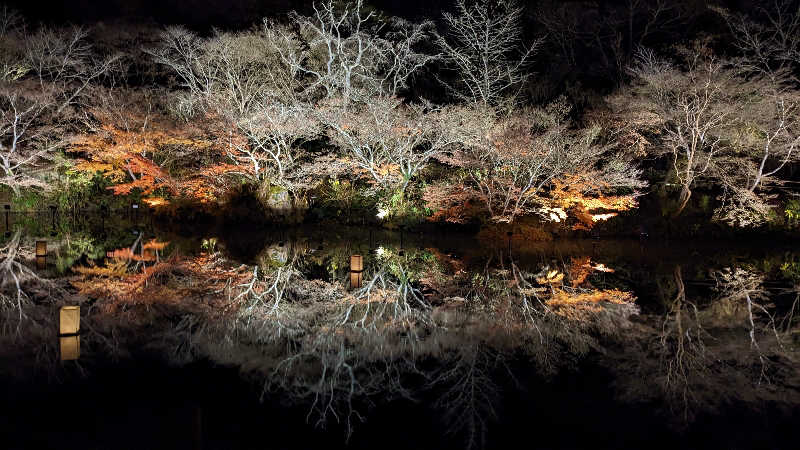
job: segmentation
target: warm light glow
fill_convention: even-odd
[[[359,271],[360,272],[350,272],[350,287],[353,289],[361,288],[362,287],[363,277],[363,273]]]
[[[59,327],[59,334],[78,334],[80,327],[80,308],[77,306],[65,306],[60,308],[59,315],[60,322]]]
[[[352,255],[350,258],[350,270],[359,272],[363,270],[363,257],[360,255]]]
[[[536,279],[537,283],[542,284],[557,284],[562,282],[564,277],[564,273],[562,273],[557,270],[551,270],[547,272],[546,277],[537,277]]]
[[[614,273],[614,269],[608,267],[601,263],[594,266],[589,266],[593,269],[597,271],[608,273]]]
[[[617,213],[608,213],[604,214],[593,214],[592,217],[592,221],[594,222],[607,220],[618,215]]]
[[[36,244],[36,256],[39,257],[46,256],[47,254],[47,242],[45,241],[37,241]]]
[[[76,335],[71,336],[67,336],[59,337],[61,360],[66,361],[77,360],[80,356],[80,337]]]
[[[159,197],[148,197],[150,198],[146,198],[142,199],[142,201],[151,207],[157,207],[166,205],[169,203],[166,199]]]

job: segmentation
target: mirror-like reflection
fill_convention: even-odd
[[[341,442],[357,442],[371,417],[380,417],[383,404],[416,404],[443,426],[449,439],[460,439],[466,448],[494,447],[503,439],[501,422],[559,412],[539,386],[557,386],[579,374],[582,387],[558,388],[561,395],[575,401],[573,390],[634,411],[642,404],[653,410],[652,422],[678,430],[690,428],[698,417],[721,413],[727,404],[745,405],[755,411],[771,408],[790,410],[800,404],[797,356],[800,290],[800,254],[764,245],[705,253],[701,244],[660,245],[656,243],[559,241],[545,243],[493,242],[451,234],[414,235],[362,229],[208,230],[198,234],[129,228],[101,235],[79,230],[63,230],[46,242],[51,261],[45,269],[35,267],[39,236],[20,228],[2,243],[2,318],[0,377],[18,380],[42,376],[65,383],[74,378],[94,377],[110,366],[144,361],[192,370],[198,364],[237,369],[238,377],[253,389],[252,397],[303,411],[303,423],[342,431]],[[542,401],[523,408],[514,401],[516,396]]]

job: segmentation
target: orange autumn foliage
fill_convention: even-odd
[[[107,188],[115,195],[127,195],[137,190],[145,197],[144,202],[153,208],[169,205],[168,197],[181,197],[207,204],[217,199],[224,188],[225,176],[235,173],[246,173],[248,168],[222,162],[228,157],[216,141],[202,136],[195,136],[197,130],[188,130],[162,125],[151,124],[151,128],[136,130],[123,129],[104,123],[96,134],[82,136],[74,141],[67,151],[80,156],[73,170],[88,173],[98,173],[110,179],[115,184]],[[154,160],[175,161],[173,153],[188,156],[183,163],[191,166],[182,169],[188,176],[173,175],[162,165]]]
[[[561,179],[553,179],[552,187],[543,203],[566,210],[570,209],[578,222],[572,228],[586,230],[590,229],[599,221],[616,216],[618,212],[626,211],[637,207],[636,197],[632,195],[622,195],[618,196],[601,194],[606,186],[592,184],[588,182],[581,175],[570,175]]]
[[[570,284],[573,287],[577,287],[585,283],[587,279],[592,273],[596,271],[608,273],[613,273],[614,270],[602,264],[592,264],[590,257],[584,257],[578,258],[572,257],[570,264],[567,270],[569,274]]]
[[[169,242],[159,242],[155,240],[151,240],[141,246],[141,252],[138,253],[133,251],[133,249],[126,247],[106,252],[106,257],[119,260],[132,261],[152,262],[158,260],[158,251],[163,251],[169,244]]]
[[[573,320],[581,321],[585,320],[586,316],[601,312],[605,309],[604,303],[614,305],[620,305],[629,306],[634,304],[636,298],[631,292],[621,291],[616,289],[604,290],[597,290],[585,292],[575,292],[562,289],[555,289],[550,299],[546,300],[545,304],[551,308],[557,315]]]
[[[106,267],[89,266],[74,268],[79,275],[70,281],[80,294],[96,299],[99,313],[112,315],[118,319],[122,317],[139,324],[146,324],[166,308],[179,307],[184,310],[188,307],[209,315],[226,314],[231,305],[229,299],[224,293],[229,288],[246,282],[253,272],[239,267],[230,267],[222,264],[221,260],[214,255],[202,253],[194,257],[186,258],[175,255],[152,265],[137,263],[131,264],[132,260],[113,259],[106,262]],[[149,251],[161,247],[164,243],[147,243]]]

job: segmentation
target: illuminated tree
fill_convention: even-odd
[[[419,50],[420,45],[431,37],[433,26],[431,22],[414,23],[395,17],[384,23],[375,12],[366,8],[361,0],[347,3],[325,0],[313,4],[313,16],[303,16],[293,11],[289,17],[298,33],[294,33],[269,21],[265,21],[265,32],[276,45],[285,63],[303,78],[303,91],[308,99],[339,98],[347,105],[352,100],[368,101],[371,96],[382,94],[396,95],[407,86],[408,80],[424,66],[439,57]]]
[[[596,125],[580,130],[573,129],[567,117],[570,107],[562,100],[543,108],[530,108],[516,111],[507,117],[498,118],[484,131],[471,130],[467,142],[473,142],[461,163],[468,168],[474,188],[488,210],[493,221],[512,222],[517,216],[536,213],[546,220],[563,221],[566,217],[566,209],[576,205],[622,210],[632,208],[636,190],[645,185],[639,178],[640,172],[621,154],[614,154],[614,142],[603,142],[601,126]],[[602,200],[603,194],[627,191],[629,197],[606,201]],[[596,204],[590,206],[591,197],[596,197]],[[473,126],[481,122],[470,120]],[[557,189],[568,184],[568,189]]]
[[[800,142],[800,135],[797,130],[800,118],[798,111],[800,96],[792,71],[800,62],[798,57],[800,22],[800,14],[790,8],[789,2],[776,2],[772,10],[759,10],[767,25],[760,25],[744,15],[735,15],[718,8],[730,27],[734,45],[742,53],[736,62],[747,76],[756,83],[755,101],[751,101],[742,112],[742,123],[735,134],[733,143],[737,153],[726,160],[720,177],[725,191],[722,197],[723,204],[715,212],[718,218],[730,224],[741,226],[759,225],[766,220],[772,207],[770,201],[775,195],[770,193],[770,189],[785,182],[780,177],[780,173],[787,165],[800,160],[800,153],[797,147]]]
[[[418,105],[403,105],[399,99],[384,97],[377,97],[363,105],[346,109],[335,106],[324,111],[323,121],[331,128],[331,138],[336,145],[346,150],[357,166],[371,177],[372,181],[382,187],[398,187],[401,191],[405,190],[412,178],[424,168],[430,160],[442,152],[457,139],[451,129],[456,124],[452,121],[450,108],[437,109],[430,106]]]
[[[654,145],[649,149],[656,154],[667,154],[672,160],[674,173],[680,188],[679,203],[676,214],[680,214],[688,204],[696,180],[705,177],[712,178],[720,158],[730,150],[729,136],[735,125],[739,123],[742,111],[750,105],[755,89],[754,84],[740,76],[739,70],[730,62],[716,58],[705,49],[692,49],[685,62],[686,70],[656,56],[652,51],[644,49],[637,54],[635,64],[629,69],[634,79],[632,87],[611,98],[611,104],[636,127],[649,128],[663,134],[662,145]]]
[[[7,186],[18,194],[25,188],[35,188],[46,189],[48,185],[41,175],[47,161],[52,159],[55,153],[63,144],[63,140],[58,138],[56,128],[42,123],[51,120],[51,114],[55,106],[52,97],[33,91],[20,89],[20,84],[0,86],[0,170],[0,185]]]
[[[271,39],[265,32],[217,33],[209,38],[202,38],[182,27],[169,27],[162,33],[160,45],[148,51],[156,62],[172,69],[178,75],[190,97],[183,100],[190,107],[192,102],[211,108],[230,120],[235,121],[250,114],[265,96],[276,96],[284,99],[293,92],[294,74],[282,61],[279,55],[282,49],[274,47],[281,42]]]
[[[287,185],[286,174],[294,169],[302,142],[315,137],[320,132],[318,123],[307,108],[300,105],[287,105],[279,103],[260,102],[252,114],[240,120],[237,124],[246,140],[235,145],[235,152],[230,152],[231,158],[237,163],[249,166],[249,174],[257,181],[268,181],[280,185]]]
[[[86,95],[92,83],[108,72],[119,59],[118,55],[99,57],[87,41],[87,31],[79,27],[60,30],[42,27],[36,33],[25,38],[25,62],[38,80],[42,91],[50,92],[55,101],[56,114],[60,114],[68,107],[76,104]]]
[[[379,66],[381,62],[379,44],[374,32],[379,28],[374,12],[362,11],[363,1],[359,0],[346,4],[340,9],[333,0],[326,0],[313,5],[314,15],[310,17],[303,16],[294,12],[290,13],[290,18],[299,29],[301,39],[308,44],[302,51],[300,46],[287,46],[288,50],[281,55],[288,64],[307,78],[305,91],[313,96],[320,91],[325,98],[340,96],[347,103],[354,97],[369,96],[380,89]],[[284,37],[287,41],[292,38]]]
[[[384,86],[383,91],[392,96],[398,95],[407,88],[410,80],[421,70],[431,62],[438,61],[442,58],[442,54],[430,54],[418,49],[419,46],[434,39],[435,27],[432,21],[426,21],[415,23],[399,18],[390,18],[385,38],[382,42],[381,51],[384,64],[381,71],[383,76],[382,85]]]
[[[507,97],[514,98],[519,88],[530,76],[528,66],[542,41],[538,40],[528,45],[522,43],[522,28],[521,21],[523,10],[514,0],[502,0],[498,2],[492,2],[485,0],[457,0],[456,4],[457,16],[446,12],[443,17],[447,27],[446,36],[439,36],[437,41],[446,59],[456,73],[457,83],[444,82],[456,97],[471,102],[479,102],[485,105],[496,105]]]
[[[61,30],[42,27],[33,35],[24,35],[19,27],[20,19],[7,9],[3,9],[3,34],[0,38],[4,44],[12,45],[16,51],[13,63],[5,60],[3,78],[0,84],[0,184],[8,187],[18,195],[23,188],[47,189],[50,185],[43,179],[49,164],[59,149],[63,148],[68,137],[63,126],[75,108],[81,106],[88,93],[91,84],[109,71],[116,60],[116,56],[101,58],[97,56],[86,39],[86,33],[81,27]]]
[[[67,152],[77,157],[72,170],[93,174],[100,173],[114,184],[108,188],[116,195],[126,195],[136,190],[145,197],[144,201],[154,206],[166,205],[171,197],[182,197],[203,203],[214,202],[227,189],[230,176],[247,170],[235,164],[230,164],[228,149],[231,141],[218,138],[222,126],[212,118],[207,120],[196,119],[192,125],[175,121],[161,112],[163,103],[145,93],[128,90],[98,89],[93,90],[93,106],[88,110],[92,119],[85,122],[91,132],[72,138]]]

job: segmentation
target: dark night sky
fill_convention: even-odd
[[[151,19],[159,23],[180,23],[201,28],[210,26],[233,27],[241,27],[258,21],[261,17],[285,14],[289,10],[308,11],[313,0],[72,0],[68,1],[36,0],[11,0],[6,3],[21,11],[30,22],[64,23],[89,23],[106,20],[130,20],[134,21]],[[374,0],[367,2],[380,8],[394,15],[438,17],[443,6],[452,4],[453,0]]]
[[[215,27],[240,29],[257,22],[264,16],[279,16],[291,10],[308,13],[314,0],[59,0],[7,0],[6,3],[21,11],[30,22],[91,24],[96,22],[121,20],[130,22],[151,21],[162,24],[183,24],[199,30]],[[414,18],[440,18],[443,8],[450,8],[456,0],[365,0],[369,4],[377,7],[389,14]],[[695,0],[704,3],[725,3],[737,9],[748,9],[748,5],[757,0]],[[519,0],[532,10],[538,0]],[[625,0],[594,0],[599,3],[619,3]],[[579,6],[587,0],[563,0]]]

